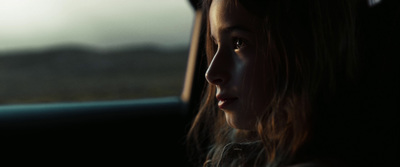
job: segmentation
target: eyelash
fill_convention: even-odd
[[[235,50],[238,50],[242,48],[247,46],[246,41],[240,38],[234,38],[233,41],[233,45]]]
[[[238,37],[234,38],[233,37],[232,43],[234,50],[237,50],[242,49],[242,48],[247,46],[247,41],[241,38],[236,38]],[[213,44],[215,48],[219,48],[218,47],[217,41],[216,43],[214,39],[213,40]]]

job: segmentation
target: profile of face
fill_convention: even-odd
[[[229,126],[238,129],[254,130],[258,117],[264,112],[272,97],[272,89],[271,84],[268,78],[268,72],[264,62],[259,60],[262,55],[258,55],[257,48],[262,49],[266,47],[256,47],[256,40],[257,36],[256,29],[259,22],[254,15],[245,9],[240,3],[236,4],[229,2],[231,0],[213,0],[209,12],[210,35],[217,49],[207,70],[206,75],[206,79],[212,86],[216,86],[216,96],[219,108],[225,113],[226,120]]]

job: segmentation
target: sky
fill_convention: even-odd
[[[188,0],[0,0],[0,52],[20,49],[45,48],[53,46],[77,44],[100,48],[113,48],[121,46],[139,45],[146,44],[153,44],[166,47],[183,46],[189,46],[191,29],[194,17],[194,12]]]

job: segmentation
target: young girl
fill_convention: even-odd
[[[348,138],[357,128],[352,120],[355,116],[356,107],[347,106],[352,103],[359,104],[357,97],[357,85],[359,70],[358,65],[355,18],[359,1],[339,0],[307,0],[303,1],[293,0],[204,0],[202,8],[207,21],[206,44],[206,51],[208,66],[205,76],[208,83],[200,110],[189,132],[188,139],[195,152],[195,156],[205,166],[307,166],[318,165],[327,166],[334,165],[345,166],[348,159],[352,155],[351,143],[355,142],[353,138]]]

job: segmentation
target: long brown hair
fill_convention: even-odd
[[[221,157],[225,144],[235,142],[241,142],[254,137],[262,142],[262,148],[257,150],[258,152],[255,165],[260,164],[275,166],[293,163],[302,158],[298,156],[298,152],[305,149],[305,145],[309,142],[313,135],[313,115],[322,109],[320,104],[326,104],[335,93],[337,87],[343,80],[352,81],[356,74],[355,30],[354,25],[353,3],[346,0],[310,0],[306,1],[286,0],[253,1],[238,0],[231,1],[232,5],[241,4],[261,20],[258,31],[257,46],[261,61],[265,62],[265,66],[272,72],[272,76],[268,76],[272,80],[274,92],[272,100],[265,102],[269,104],[264,113],[258,120],[256,132],[233,129],[226,124],[224,113],[217,110],[215,94],[215,86],[209,85],[205,88],[202,102],[198,113],[189,132],[188,141],[198,152],[197,156],[203,161],[207,158],[215,165]],[[207,19],[206,54],[209,64],[214,54],[216,49],[209,35],[210,29],[208,15],[212,0],[204,0],[203,5],[203,14]]]

